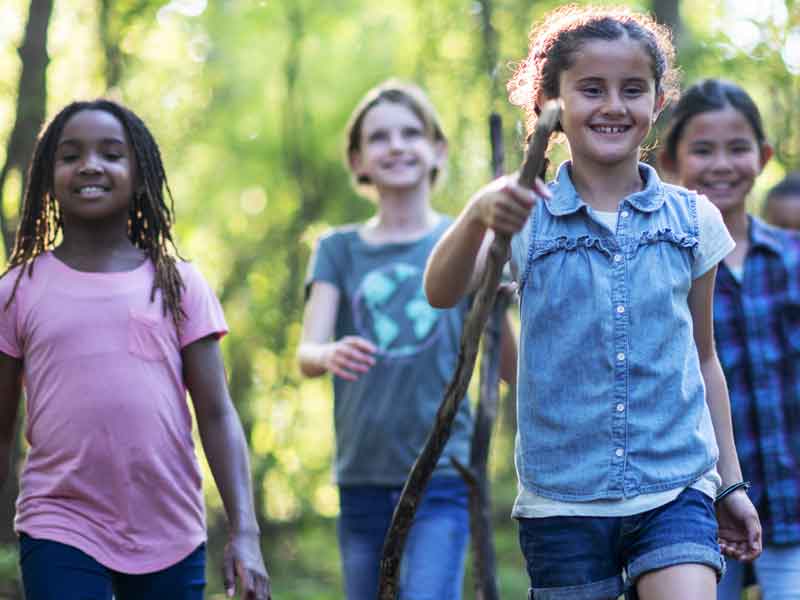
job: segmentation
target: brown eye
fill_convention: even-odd
[[[367,138],[367,142],[378,142],[386,140],[388,138],[388,134],[384,131],[377,131],[370,134]]]

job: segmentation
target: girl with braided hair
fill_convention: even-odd
[[[231,529],[224,562],[225,589],[232,597],[238,576],[242,598],[265,600],[270,597],[269,582],[260,550],[245,439],[226,385],[218,340],[228,331],[221,306],[197,268],[179,259],[171,234],[173,218],[172,199],[157,144],[144,123],[130,110],[108,100],[72,103],[61,110],[40,134],[31,163],[20,223],[7,270],[0,280],[0,482],[7,477],[21,385],[25,384],[29,453],[22,473],[14,527],[20,536],[20,563],[27,600],[73,599],[116,600],[159,598],[190,600],[203,598],[206,532],[200,473],[192,438],[192,419],[184,394],[190,392],[203,446],[226,509]]]

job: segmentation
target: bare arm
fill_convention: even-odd
[[[21,392],[22,360],[12,357],[0,352],[0,487],[5,484],[10,471],[10,462],[12,457],[16,431],[16,424]]]
[[[327,282],[317,281],[312,284],[310,294],[305,308],[301,341],[297,351],[297,355],[301,372],[308,377],[317,377],[328,372],[348,380],[355,380],[375,363],[373,356],[377,349],[369,340],[356,336],[347,336],[337,341],[333,341],[336,317],[339,307],[340,293],[337,287]]]
[[[431,305],[438,308],[448,308],[453,306],[469,291],[474,288],[482,271],[488,250],[495,232],[511,235],[522,229],[536,201],[536,193],[517,184],[514,174],[498,178],[475,194],[454,223],[437,243],[427,263],[424,281],[425,292]],[[548,195],[547,188],[537,179],[537,194]]]
[[[261,553],[259,529],[255,514],[247,445],[241,425],[228,391],[219,343],[215,337],[209,336],[190,344],[182,350],[185,383],[193,401],[201,440],[213,475],[223,501],[230,527],[230,540],[225,550],[224,567],[224,578],[227,594],[232,596],[236,578],[240,584],[240,597],[252,600],[266,600],[271,597],[269,579]]]
[[[693,320],[695,342],[697,346],[702,374],[706,387],[706,396],[719,450],[718,470],[722,479],[723,488],[742,480],[742,474],[735,446],[727,386],[714,344],[713,329],[713,294],[716,272],[716,267],[693,282],[689,297],[689,305]],[[724,553],[741,560],[752,560],[761,553],[761,528],[757,513],[744,490],[740,489],[722,500],[717,507],[720,530],[720,545]]]
[[[473,287],[483,269],[489,245],[494,235],[474,213],[475,209],[469,204],[436,244],[428,260],[424,276],[424,289],[429,302],[435,308],[452,308]]]

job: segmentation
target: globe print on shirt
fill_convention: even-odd
[[[440,334],[440,311],[430,306],[425,296],[423,288],[423,270],[416,266],[406,263],[392,263],[367,273],[359,285],[353,298],[353,314],[358,335],[370,340],[379,348],[378,353],[388,358],[404,358],[417,354],[432,344]]]

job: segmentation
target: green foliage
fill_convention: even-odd
[[[0,581],[5,581],[9,579],[14,578],[17,574],[19,557],[17,547],[14,545],[0,545]]]
[[[766,189],[775,183],[788,172],[800,169],[800,3],[794,0],[753,3],[740,0],[714,0],[702,11],[684,11],[691,33],[689,41],[681,51],[680,60],[684,73],[684,83],[689,84],[703,77],[721,77],[738,83],[753,96],[764,118],[767,136],[777,153],[757,182],[756,188],[750,200],[752,209],[758,211]]]
[[[72,98],[99,95],[107,88],[143,116],[159,139],[176,201],[178,243],[183,255],[196,261],[222,297],[232,333],[224,342],[230,385],[251,446],[258,509],[274,584],[281,598],[340,598],[340,578],[334,531],[337,497],[329,476],[332,450],[332,396],[328,380],[301,381],[294,360],[302,314],[304,276],[314,241],[327,227],[368,218],[374,206],[353,191],[343,160],[344,127],[351,110],[367,89],[391,75],[412,79],[426,87],[441,115],[450,141],[449,174],[435,197],[436,207],[453,214],[489,175],[488,112],[496,109],[504,119],[508,168],[519,165],[523,135],[520,113],[505,100],[504,87],[514,62],[525,56],[529,23],[560,2],[511,0],[488,2],[398,0],[390,4],[355,0],[152,1],[98,2],[96,8],[77,0],[59,2],[51,25],[50,114]],[[687,82],[704,76],[724,76],[739,81],[758,99],[778,153],[762,181],[771,183],[788,169],[800,167],[800,80],[800,17],[797,0],[771,2],[775,9],[739,19],[742,2],[720,0],[684,5],[687,37],[679,59]],[[500,581],[505,597],[523,597],[527,586],[509,510],[515,493],[511,432],[501,427],[494,443],[492,456]],[[25,0],[11,0],[0,14],[0,141],[10,132],[18,64],[13,50],[20,40],[28,4]],[[208,497],[212,556],[217,563],[224,537],[221,503],[210,482]],[[482,12],[488,10],[497,35],[495,53],[484,44]],[[0,551],[0,580],[14,573]],[[212,593],[221,589],[215,567],[210,569]],[[740,43],[747,30],[753,43],[745,49]],[[2,197],[7,206],[17,198]]]

